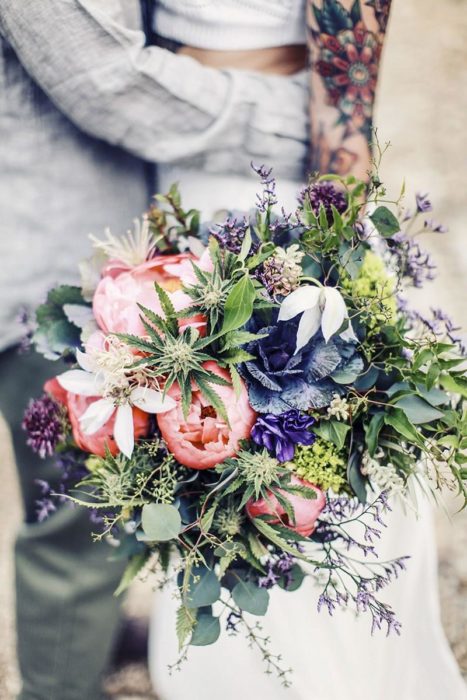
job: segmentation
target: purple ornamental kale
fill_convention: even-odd
[[[22,428],[28,433],[27,444],[42,458],[53,455],[55,449],[59,442],[63,440],[64,436],[63,425],[61,417],[61,407],[55,400],[45,393],[43,396],[37,399],[31,399],[25,412],[22,424]]]
[[[272,414],[260,415],[252,429],[251,436],[256,444],[266,447],[270,452],[274,452],[277,458],[281,462],[285,462],[291,460],[294,456],[296,444],[309,445],[313,444],[316,436],[307,429],[315,422],[313,418],[307,415],[302,414],[295,409],[292,409],[278,416]]]
[[[303,411],[313,408],[321,408],[329,405],[334,395],[343,393],[345,387],[332,379],[333,372],[344,369],[349,376],[357,376],[363,369],[363,361],[356,351],[354,342],[346,342],[338,337],[333,337],[326,344],[320,331],[306,345],[296,353],[296,339],[299,317],[291,320],[262,328],[254,322],[250,324],[249,330],[266,336],[248,344],[245,350],[256,358],[241,364],[240,370],[248,386],[250,405],[259,413],[278,416],[292,409]]]
[[[339,213],[343,213],[347,208],[347,202],[345,194],[337,189],[331,182],[325,181],[314,183],[303,188],[299,195],[299,202],[302,206],[308,197],[313,212],[318,216],[321,205],[323,205],[327,215],[328,220],[331,224],[333,220],[332,205],[336,208]]]

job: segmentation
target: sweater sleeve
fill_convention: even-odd
[[[169,162],[209,152],[235,152],[236,169],[247,171],[251,160],[261,160],[275,166],[276,173],[283,177],[297,177],[306,159],[308,146],[308,90],[306,81],[295,77],[272,76],[231,70],[222,71],[205,67],[189,57],[176,55],[157,47],[144,47],[144,34],[119,24],[100,0],[41,0],[35,3],[24,0],[2,0],[0,7],[0,31],[11,45],[26,69],[54,103],[82,130],[147,160]],[[108,9],[114,0],[105,0]]]

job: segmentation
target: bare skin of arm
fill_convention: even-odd
[[[380,61],[389,15],[391,0],[308,0],[307,17],[311,67],[311,150],[310,171],[323,173],[332,172],[342,176],[353,174],[360,179],[367,180],[371,162],[371,147],[374,104]]]

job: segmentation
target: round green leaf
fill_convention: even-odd
[[[295,591],[301,586],[306,575],[302,568],[297,564],[295,564],[287,575],[282,576],[278,581],[278,585],[283,589],[289,592]]]
[[[182,524],[180,514],[178,510],[175,506],[167,504],[157,504],[153,503],[144,505],[142,511],[142,528],[148,540],[153,541],[165,542],[176,538],[179,534],[182,528]]]
[[[206,646],[215,643],[219,637],[220,633],[220,625],[219,618],[209,615],[204,614],[199,616],[191,638],[190,644],[196,646]]]
[[[197,608],[212,605],[219,599],[221,591],[220,583],[214,571],[210,570],[205,567],[196,567],[193,571],[190,577],[189,584],[190,589],[187,598],[187,605],[191,608]]]
[[[254,615],[261,616],[266,614],[269,602],[269,594],[267,590],[263,588],[259,588],[252,582],[239,581],[232,590],[232,597],[239,608]]]

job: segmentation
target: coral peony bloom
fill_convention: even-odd
[[[305,537],[310,536],[316,528],[318,518],[326,503],[325,494],[320,489],[309,482],[293,475],[291,479],[291,484],[305,486],[314,490],[318,496],[314,499],[311,499],[290,493],[282,489],[278,489],[281,493],[290,503],[294,509],[295,517],[295,524],[288,523],[288,517],[285,510],[274,495],[270,493],[267,500],[263,498],[256,501],[252,499],[247,503],[246,510],[249,516],[253,518],[264,515],[275,516],[269,521],[272,525],[282,523],[292,530]]]
[[[56,377],[47,381],[44,386],[44,391],[66,406],[73,433],[73,438],[80,449],[104,458],[106,446],[114,456],[120,452],[119,448],[114,438],[114,432],[116,413],[111,416],[104,425],[91,435],[85,433],[80,420],[92,404],[100,400],[100,396],[83,396],[66,391],[59,383]],[[149,425],[149,414],[133,406],[132,413],[134,436],[135,440],[147,434]]]
[[[158,256],[144,263],[129,269],[109,267],[97,286],[93,299],[93,311],[98,326],[106,333],[129,333],[142,336],[147,334],[140,318],[141,311],[136,304],[140,303],[161,315],[163,314],[159,300],[154,288],[154,282],[158,282],[168,292],[176,311],[190,307],[192,299],[180,289],[191,265],[192,255],[181,255]],[[204,329],[205,319],[199,315],[180,322],[181,328],[189,325]]]
[[[239,448],[239,441],[248,438],[257,416],[249,405],[246,387],[242,383],[242,390],[238,399],[231,386],[210,385],[226,406],[230,427],[217,414],[215,410],[197,388],[193,387],[192,399],[187,419],[184,419],[181,402],[181,393],[178,384],[173,384],[167,394],[178,403],[175,408],[156,417],[162,435],[170,451],[182,465],[196,469],[205,469],[213,467],[236,454]],[[229,373],[211,361],[204,364],[206,369],[229,381],[230,377]]]

